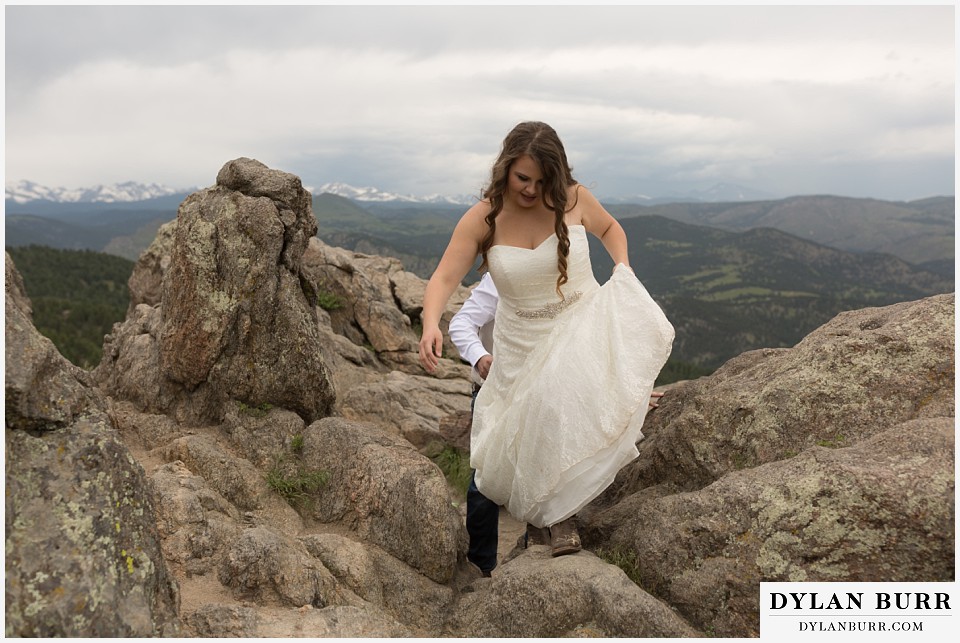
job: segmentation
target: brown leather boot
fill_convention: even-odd
[[[527,522],[526,531],[526,546],[528,547],[532,545],[551,545],[550,532],[548,528],[539,528]]]
[[[578,552],[582,549],[580,538],[575,525],[574,518],[571,517],[550,527],[552,554],[555,557]]]

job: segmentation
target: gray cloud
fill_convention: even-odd
[[[6,7],[6,180],[27,179],[68,187],[127,180],[156,181],[184,187],[211,182],[222,163],[241,154],[301,175],[308,185],[338,180],[407,193],[477,193],[506,131],[521,119],[547,120],[561,133],[578,177],[604,196],[692,188],[727,180],[779,194],[818,192],[905,199],[953,192],[954,84],[953,7],[786,7],[540,6],[350,7],[144,6],[52,7]]]

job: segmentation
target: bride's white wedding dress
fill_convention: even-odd
[[[476,471],[476,485],[486,497],[506,507],[513,516],[536,526],[550,526],[576,513],[609,485],[619,470],[638,455],[636,447],[655,379],[669,356],[675,329],[632,272],[621,265],[602,287],[592,275],[586,229],[581,225],[569,225],[568,283],[563,286],[564,299],[556,294],[558,240],[554,234],[534,249],[497,245],[488,250],[488,266],[500,296],[496,317],[492,368],[476,399],[471,440],[471,465]]]

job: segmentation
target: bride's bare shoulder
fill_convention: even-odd
[[[578,183],[571,186],[570,199],[576,202],[583,202],[589,204],[597,203],[597,199],[587,187]]]
[[[467,210],[461,218],[458,227],[464,228],[478,234],[485,233],[487,226],[485,219],[490,212],[492,207],[488,200],[481,200],[476,203]]]

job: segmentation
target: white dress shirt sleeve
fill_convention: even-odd
[[[449,336],[463,359],[474,367],[478,360],[485,355],[492,354],[492,329],[499,297],[495,286],[489,273],[485,273],[459,311],[454,315],[449,325]]]

